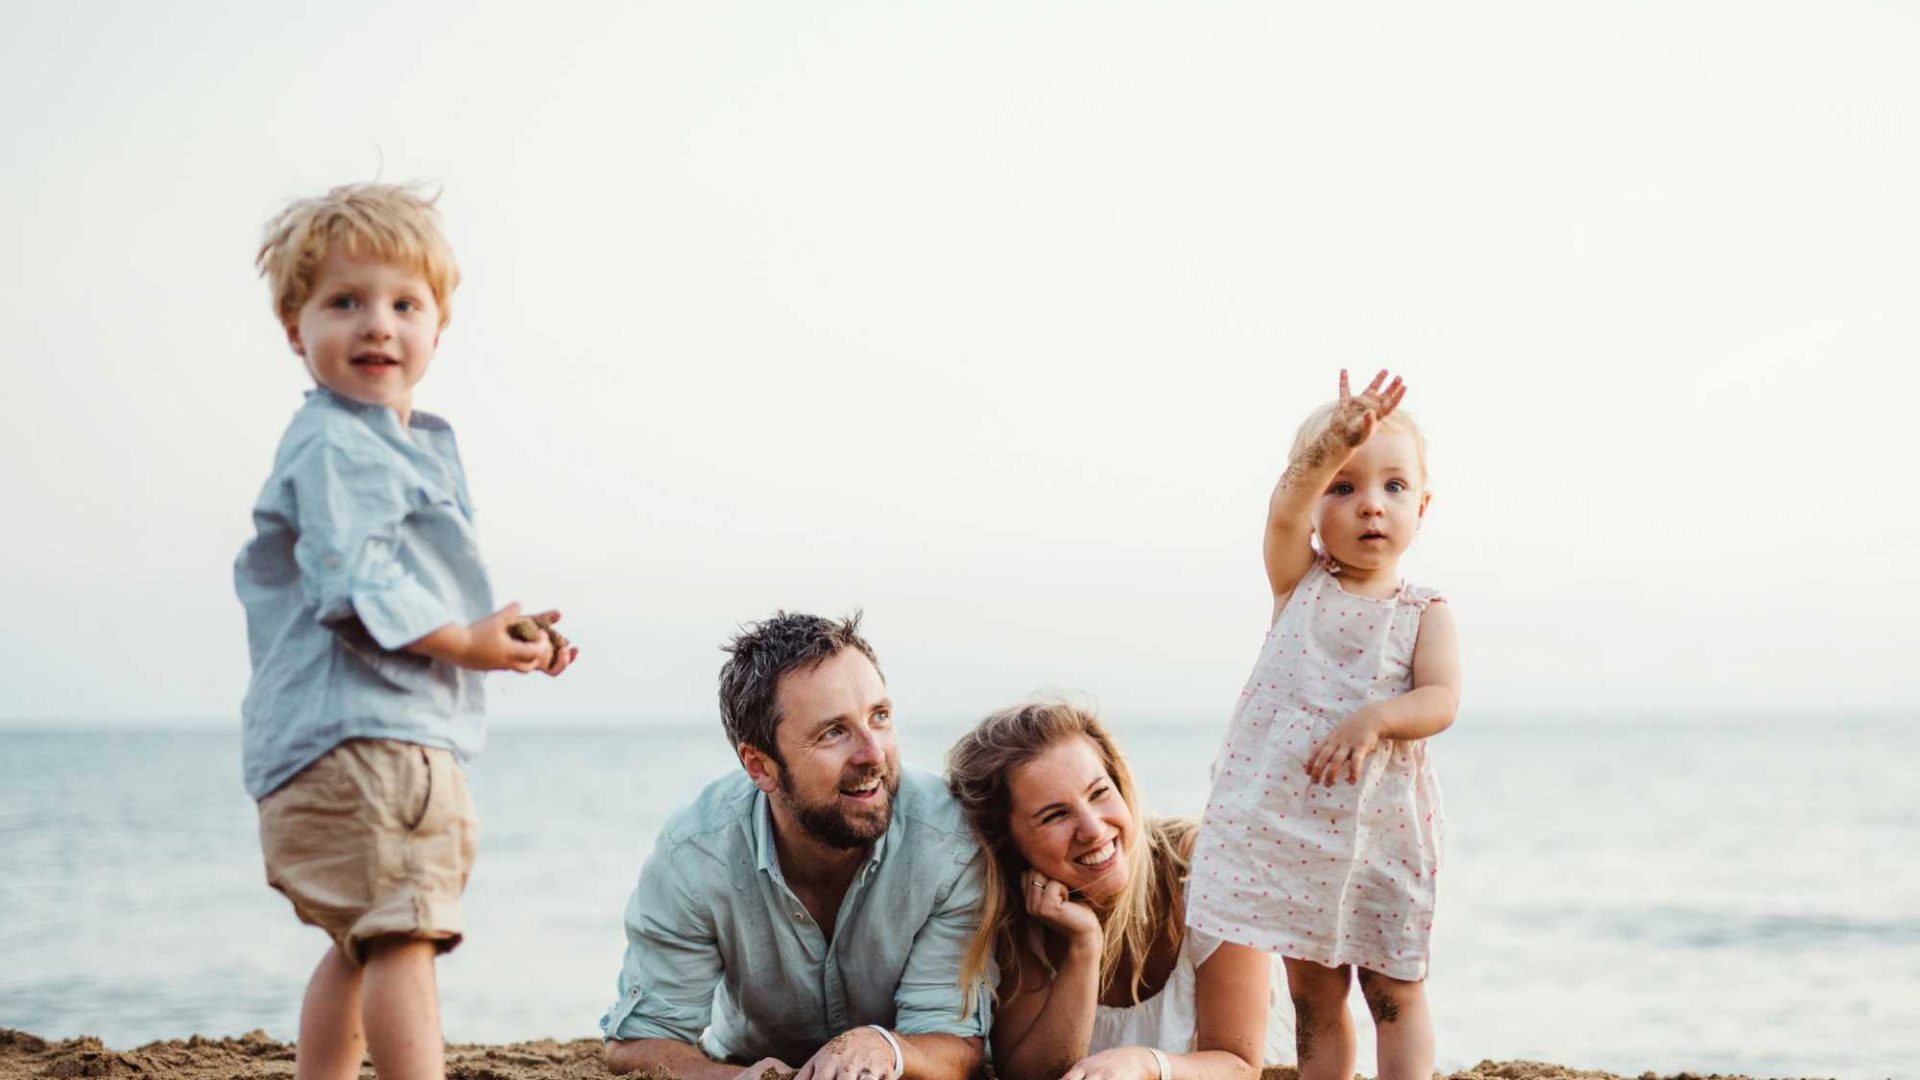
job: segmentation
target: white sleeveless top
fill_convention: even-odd
[[[1135,1005],[1119,1007],[1097,1004],[1088,1055],[1123,1046],[1146,1046],[1177,1054],[1191,1052],[1196,1034],[1195,986],[1197,969],[1209,959],[1220,944],[1220,939],[1189,927],[1172,973],[1159,992]],[[1292,1064],[1294,1060],[1294,1031],[1292,1010],[1281,962],[1277,956],[1271,960],[1271,993],[1264,1064]]]

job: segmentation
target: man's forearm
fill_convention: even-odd
[[[668,1039],[636,1039],[632,1040],[608,1040],[605,1050],[605,1061],[610,1073],[621,1074],[643,1069],[668,1074],[684,1080],[730,1080],[741,1071],[739,1067],[715,1061],[693,1045]]]
[[[936,1033],[897,1036],[901,1045],[904,1067],[902,1076],[908,1080],[966,1080],[977,1072],[983,1060],[983,1039]]]

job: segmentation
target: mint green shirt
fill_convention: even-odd
[[[714,1059],[749,1063],[772,1055],[797,1068],[831,1037],[854,1027],[876,1023],[905,1035],[939,1033],[981,1038],[988,1030],[987,1008],[977,1003],[971,1016],[962,1016],[961,960],[976,925],[982,886],[981,854],[940,777],[924,770],[904,768],[891,823],[844,897],[830,934],[815,922],[787,884],[778,862],[768,798],[740,771],[715,781],[667,821],[624,912],[627,946],[616,1000],[599,1022],[607,1039],[668,1039],[697,1044]]]

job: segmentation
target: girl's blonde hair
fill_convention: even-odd
[[[986,976],[991,961],[998,961],[1003,984],[1020,986],[1034,962],[1051,975],[1054,969],[1042,946],[1044,928],[1027,914],[1020,876],[1026,866],[1011,838],[1010,772],[1053,746],[1077,737],[1090,741],[1145,842],[1126,845],[1128,883],[1104,914],[1100,985],[1105,988],[1118,973],[1125,976],[1134,1002],[1138,1004],[1148,952],[1169,922],[1181,919],[1180,905],[1196,824],[1186,819],[1143,820],[1131,773],[1106,730],[1091,711],[1066,702],[1050,701],[1020,704],[989,715],[951,748],[946,757],[947,783],[987,856],[979,926],[967,949],[960,974],[965,994],[962,1016],[972,1014],[975,989]]]
[[[268,279],[276,315],[284,325],[292,323],[309,297],[317,268],[336,245],[344,245],[349,253],[401,266],[420,276],[432,291],[443,329],[450,317],[450,299],[461,278],[451,250],[441,231],[434,201],[403,185],[360,183],[335,187],[322,196],[294,201],[268,224],[255,260],[260,274]]]
[[[1326,428],[1338,401],[1329,401],[1312,411],[1298,428],[1289,453],[1289,461],[1299,461]],[[1378,430],[1402,431],[1412,436],[1421,472],[1422,487],[1427,482],[1426,440],[1413,416],[1406,409],[1397,408],[1378,424]]]

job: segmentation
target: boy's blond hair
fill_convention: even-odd
[[[283,324],[292,325],[309,297],[316,269],[334,246],[342,243],[350,254],[391,263],[418,274],[432,290],[442,329],[450,320],[450,299],[461,278],[451,250],[441,232],[434,198],[425,198],[406,186],[376,183],[359,183],[335,187],[323,196],[295,201],[269,222],[255,260],[260,273],[269,280],[276,315]]]
[[[1298,461],[1326,429],[1338,402],[1330,401],[1320,406],[1310,413],[1297,430],[1289,455],[1289,461]],[[1396,409],[1379,423],[1377,429],[1402,431],[1412,436],[1421,473],[1420,480],[1423,488],[1428,481],[1425,437],[1412,415],[1404,409]]]

